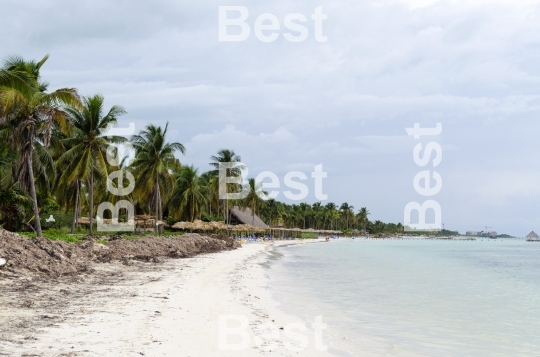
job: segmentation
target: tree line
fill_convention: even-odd
[[[288,204],[271,199],[263,200],[258,193],[262,190],[252,177],[249,181],[249,194],[243,199],[230,202],[219,198],[219,164],[227,162],[240,163],[241,157],[230,149],[224,149],[209,158],[209,171],[201,172],[194,165],[182,165],[178,157],[186,152],[182,143],[167,141],[168,126],[148,125],[137,134],[129,138],[107,134],[108,130],[117,124],[119,118],[127,113],[123,107],[116,105],[106,109],[103,95],[81,96],[75,88],[62,88],[51,91],[47,82],[42,80],[41,71],[49,56],[35,62],[15,56],[5,60],[0,70],[0,225],[9,230],[34,230],[39,238],[43,235],[43,228],[51,225],[47,217],[53,213],[61,222],[55,223],[70,226],[72,234],[76,229],[79,218],[83,216],[90,218],[89,230],[92,235],[97,206],[102,202],[116,203],[119,199],[126,199],[133,203],[137,214],[151,214],[161,221],[224,220],[231,206],[248,207],[271,226],[342,230],[365,229],[371,233],[403,231],[401,224],[386,224],[380,221],[371,222],[368,218],[369,212],[364,206],[355,212],[354,207],[346,203],[339,205],[332,203]],[[109,175],[120,170],[131,173],[135,181],[134,189],[127,196],[120,198],[106,189],[109,184],[114,188],[125,187],[130,183],[127,177],[116,181],[110,180]],[[134,158],[130,163],[125,159],[111,163],[110,157],[117,154],[114,145],[130,142],[134,149]],[[229,176],[239,175],[238,169],[233,168],[226,171]],[[238,185],[230,184],[229,191],[239,190]]]

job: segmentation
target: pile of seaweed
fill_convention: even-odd
[[[239,244],[230,238],[216,235],[207,236],[193,233],[170,237],[145,236],[140,238],[127,240],[120,237],[113,237],[103,244],[96,241],[104,237],[93,237],[89,236],[77,243],[70,243],[58,240],[54,241],[44,238],[27,238],[0,228],[0,257],[6,262],[0,266],[0,270],[18,274],[38,273],[53,276],[76,274],[84,272],[90,272],[92,262],[104,263],[114,261],[121,261],[128,264],[134,260],[149,262],[159,262],[166,258],[184,258],[206,253],[211,253],[239,248]]]

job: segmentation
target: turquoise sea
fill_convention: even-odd
[[[269,265],[270,291],[284,312],[301,317],[307,322],[314,321],[314,317],[320,315],[328,326],[324,336],[331,352],[344,355],[363,356],[495,357],[540,356],[540,243],[509,239],[467,241],[415,240],[376,240],[345,239],[334,241],[276,248],[277,258]]]

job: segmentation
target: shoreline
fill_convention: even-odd
[[[3,327],[0,333],[0,355],[13,356],[31,355],[44,356],[176,356],[180,355],[191,356],[332,356],[329,352],[317,351],[313,329],[309,325],[307,331],[294,330],[307,338],[308,347],[297,352],[286,348],[285,344],[296,341],[284,337],[287,324],[303,324],[300,319],[281,312],[267,289],[268,281],[263,264],[269,260],[269,253],[277,246],[312,243],[312,241],[279,241],[274,243],[249,243],[238,249],[180,259],[168,259],[161,263],[134,262],[130,267],[118,262],[94,265],[95,273],[91,275],[63,277],[55,280],[43,280],[27,277],[13,281],[5,280],[0,282],[4,293],[1,298],[0,323]],[[250,342],[248,347],[240,350],[224,350],[220,344],[220,317],[225,320],[224,314],[230,315],[226,329],[238,326],[241,321],[230,316],[243,316]],[[242,340],[240,334],[230,333],[224,342],[238,346]]]

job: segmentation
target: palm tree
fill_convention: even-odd
[[[269,199],[265,204],[265,212],[267,216],[267,220],[270,226],[274,226],[273,222],[275,218],[279,218],[279,203],[274,199]]]
[[[278,222],[278,226],[281,226],[285,224],[288,217],[288,206],[285,204],[281,202],[278,202],[277,212],[276,214]]]
[[[331,219],[332,219],[334,223],[334,227],[335,229],[339,229],[338,225],[338,221],[342,218],[341,212],[339,210],[335,210],[331,212]]]
[[[44,146],[48,147],[53,128],[56,124],[65,130],[67,124],[66,115],[63,109],[64,104],[76,106],[80,104],[76,90],[72,88],[63,88],[50,93],[46,92],[48,84],[41,81],[40,70],[48,58],[47,54],[40,62],[26,61],[19,57],[12,57],[6,61],[0,76],[5,85],[11,83],[11,87],[3,87],[1,93],[1,110],[0,119],[4,122],[11,122],[14,128],[13,134],[18,144],[20,152],[18,179],[19,186],[29,193],[33,202],[34,217],[37,236],[42,237],[42,233],[36,192],[34,171],[33,150],[36,144],[36,139],[41,136]],[[26,88],[23,84],[27,79],[31,80]],[[11,72],[13,76],[9,79],[5,72]],[[25,73],[26,80],[19,74]]]
[[[14,69],[7,70],[4,68],[0,68],[0,88],[6,88],[18,91],[26,95],[30,95],[33,91],[33,80],[29,74],[25,71]]]
[[[342,211],[342,216],[345,220],[345,229],[348,229],[349,227],[349,218],[352,216],[354,216],[354,207],[345,202],[340,207],[341,213]]]
[[[219,176],[219,168],[220,164],[225,163],[240,163],[242,158],[232,150],[227,149],[223,149],[218,151],[217,155],[211,157],[212,162],[209,164],[215,168],[212,172],[215,176]],[[226,170],[226,176],[229,177],[238,176],[241,174],[242,164],[234,165],[233,164],[233,168]],[[228,199],[225,199],[226,207],[225,209],[226,223],[228,227],[229,220]],[[232,188],[228,183],[226,191],[229,192],[229,188]]]
[[[207,207],[207,213],[212,217],[214,212],[213,209],[214,204],[216,204],[216,211],[219,216],[219,182],[218,177],[214,175],[211,171],[209,171],[202,174],[201,178],[204,182],[204,186],[206,186],[208,190],[207,191],[206,203]]]
[[[53,190],[57,202],[67,211],[74,205],[74,212],[71,230],[72,235],[78,220],[78,216],[80,204],[80,197],[81,185],[80,180],[76,180],[74,184],[68,184],[65,179],[68,175],[55,175],[55,180]],[[63,140],[73,135],[73,128],[70,134],[67,135],[58,131],[59,130],[54,131],[49,149],[50,156],[54,162],[53,168],[55,169],[55,173],[65,173],[69,162],[64,162],[60,165],[59,160],[64,153],[70,148],[65,146]]]
[[[361,224],[363,229],[367,228],[366,227],[366,225],[369,221],[368,217],[370,213],[367,209],[366,207],[362,207],[359,211],[357,215],[359,224]]]
[[[159,126],[149,125],[137,135],[132,136],[132,143],[135,149],[135,158],[131,165],[137,179],[137,190],[143,196],[148,194],[154,201],[154,208],[156,220],[156,233],[160,233],[157,222],[163,219],[162,205],[163,201],[162,189],[168,197],[173,189],[173,178],[172,171],[180,168],[180,162],[175,156],[176,151],[185,154],[185,147],[179,142],[167,143],[166,138],[168,127],[168,122],[163,129]]]
[[[0,147],[0,217],[6,224],[5,228],[11,231],[15,230],[15,220],[21,220],[24,215],[24,208],[31,202],[25,192],[18,187],[17,182],[14,182],[13,177],[11,174],[11,163],[16,157],[16,153],[8,147]]]
[[[249,184],[249,192],[247,196],[243,199],[240,202],[241,207],[249,207],[252,213],[252,225],[254,225],[254,218],[256,214],[259,210],[265,204],[265,200],[259,197],[268,193],[262,190],[262,184],[255,181],[255,178],[251,178],[248,180]]]
[[[198,170],[192,166],[183,166],[177,174],[175,179],[176,183],[174,192],[170,202],[172,207],[178,207],[177,213],[177,217],[181,218],[182,212],[187,213],[189,220],[193,222],[197,215],[200,219],[201,209],[206,201],[206,196],[209,191],[204,178],[198,174]]]
[[[321,202],[317,202],[313,204],[311,209],[312,215],[313,224],[313,228],[317,229],[321,226],[319,222],[321,217],[324,213],[323,211],[323,207]]]
[[[330,223],[331,224],[334,212],[336,211],[337,207],[335,203],[329,202],[324,207],[324,219],[323,228],[326,228],[326,222],[329,221]]]
[[[303,229],[306,229],[306,219],[311,213],[311,207],[307,203],[301,202],[298,207],[299,211],[300,218],[302,219],[303,223]]]
[[[13,183],[12,185],[6,187],[0,186],[0,218],[6,221],[6,229],[12,231],[15,229],[15,220],[24,216],[24,208],[30,201],[27,196],[26,192],[17,187],[17,183]]]
[[[377,221],[373,222],[374,227],[374,232],[377,233],[382,233],[384,232],[386,227],[385,223],[379,220],[375,220]]]
[[[83,97],[82,109],[68,107],[65,111],[69,114],[72,125],[72,135],[62,140],[64,146],[69,149],[58,159],[58,165],[66,168],[60,180],[69,185],[76,183],[78,191],[80,187],[80,182],[84,181],[88,182],[89,204],[90,234],[93,234],[94,200],[95,178],[96,174],[103,178],[107,178],[109,166],[106,159],[107,149],[112,143],[120,143],[126,141],[124,137],[114,136],[106,136],[106,133],[111,126],[117,123],[117,118],[127,112],[121,106],[113,106],[104,116],[104,97],[100,95],[95,95],[91,97]],[[78,211],[78,199],[74,211],[74,221]]]

